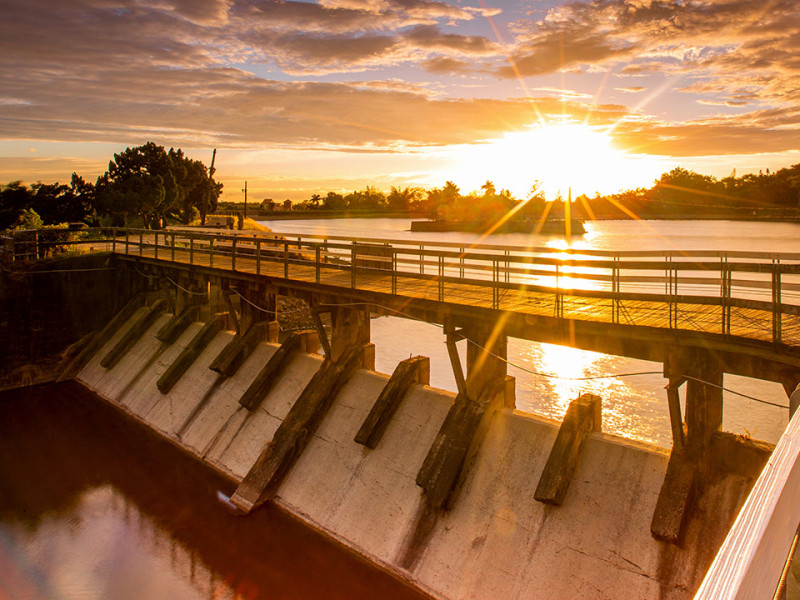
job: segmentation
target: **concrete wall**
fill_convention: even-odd
[[[424,503],[421,489],[415,483],[416,475],[454,398],[452,394],[417,384],[403,401],[377,448],[371,451],[352,440],[389,377],[361,369],[340,391],[330,411],[279,489],[275,501],[304,520],[340,540],[383,567],[396,572],[437,597],[449,599],[691,598],[749,487],[749,481],[728,475],[704,492],[682,548],[656,541],[650,535],[650,522],[669,458],[663,450],[597,433],[591,434],[584,448],[562,507],[536,503],[534,493],[558,429],[558,423],[507,409],[497,412],[452,510],[438,517],[411,570],[400,567]],[[322,361],[320,356],[301,355],[292,362],[259,408],[251,414],[237,402],[278,346],[262,342],[232,378],[222,379],[208,367],[233,334],[222,331],[168,394],[160,394],[155,383],[202,325],[194,324],[171,346],[165,347],[153,337],[168,317],[164,314],[112,370],[101,368],[100,359],[126,331],[124,326],[80,372],[78,381],[238,482],[242,480]]]

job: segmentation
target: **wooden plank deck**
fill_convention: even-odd
[[[394,295],[412,300],[420,299],[474,307],[492,308],[518,313],[604,323],[658,328],[723,335],[723,306],[704,303],[680,302],[671,304],[666,301],[618,299],[615,318],[615,300],[608,296],[582,295],[580,291],[560,290],[558,294],[553,290],[544,291],[519,287],[492,287],[492,280],[459,280],[451,263],[444,281],[440,283],[435,266],[427,268],[424,275],[412,270],[398,271],[394,283]],[[242,242],[236,257],[216,246],[212,262],[207,246],[194,248],[161,246],[157,249],[146,241],[142,248],[132,241],[128,246],[128,255],[211,268],[292,280],[371,292],[393,293],[393,276],[391,271],[357,270],[354,283],[349,264],[335,262],[316,264],[313,252],[289,250],[290,262],[285,264],[283,247],[261,248],[260,261],[255,258],[255,245]],[[731,306],[728,335],[764,342],[773,342],[773,313],[768,310]],[[781,314],[781,342],[787,346],[800,347],[800,315]],[[126,254],[124,244],[117,241],[115,249],[117,253]]]

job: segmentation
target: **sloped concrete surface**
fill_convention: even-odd
[[[684,547],[669,546],[650,537],[650,522],[669,458],[663,450],[594,432],[587,439],[562,507],[536,503],[534,493],[558,429],[558,423],[507,409],[497,412],[451,511],[438,515],[414,565],[406,571],[402,558],[413,539],[425,499],[414,479],[455,397],[450,393],[416,384],[400,405],[378,446],[372,451],[352,441],[389,376],[361,369],[348,381],[279,489],[275,501],[315,527],[329,533],[358,552],[443,599],[600,599],[691,598],[748,488],[746,480],[727,479],[705,493]],[[240,483],[322,362],[320,356],[300,355],[292,361],[258,409],[250,413],[238,401],[278,346],[262,342],[233,377],[225,379],[207,368],[233,335],[222,331],[167,395],[158,392],[156,381],[202,326],[194,323],[173,345],[163,346],[154,336],[166,317],[162,317],[112,369],[103,369],[98,361],[125,331],[124,326],[77,376],[81,383]]]

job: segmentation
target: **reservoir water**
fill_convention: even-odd
[[[671,443],[664,378],[659,375],[618,376],[599,379],[585,379],[590,377],[660,371],[663,365],[510,338],[508,347],[509,373],[517,379],[517,408],[561,420],[570,401],[581,393],[590,392],[603,397],[603,431],[668,447]],[[333,235],[382,239],[431,240],[469,245],[480,242],[515,246],[613,250],[698,250],[800,252],[800,224],[735,221],[594,221],[586,223],[587,234],[566,241],[563,237],[520,234],[498,234],[482,240],[479,235],[467,233],[411,233],[409,219],[354,219],[284,220],[260,221],[278,233]],[[412,355],[428,356],[431,360],[431,385],[452,391],[456,389],[441,329],[436,326],[395,317],[384,317],[372,320],[372,340],[376,346],[376,369],[390,374],[398,362]],[[788,410],[755,401],[726,391],[724,397],[724,430],[775,443],[788,422]],[[789,400],[780,384],[727,375],[724,384],[727,389],[772,403],[786,406]]]
[[[0,393],[0,600],[141,600],[370,599],[414,600],[428,598],[269,504],[246,518],[233,515],[217,496],[232,493],[234,486],[153,433],[123,417],[120,412],[76,384],[68,383]]]

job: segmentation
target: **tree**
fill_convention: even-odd
[[[169,152],[151,141],[141,146],[127,149],[119,154],[115,154],[106,173],[98,178],[96,186],[96,204],[99,212],[110,217],[113,225],[125,225],[132,216],[140,217],[145,227],[159,228],[164,226],[169,218],[188,224],[197,208],[203,223],[208,211],[215,209],[222,185],[212,180],[202,162],[186,158],[181,150],[170,149]]]
[[[393,186],[387,198],[387,202],[390,209],[396,211],[406,211],[419,202],[422,196],[422,189],[416,188],[406,187],[402,189],[398,187]]]

